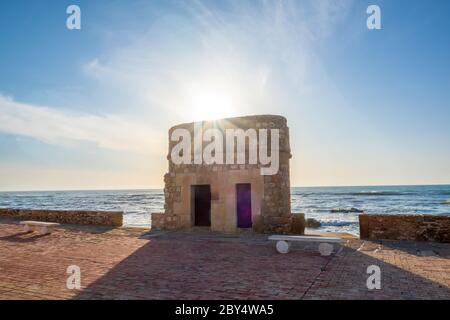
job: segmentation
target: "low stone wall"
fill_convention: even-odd
[[[359,214],[360,236],[361,239],[378,240],[384,239],[389,240],[405,240],[422,241],[445,242],[450,242],[450,216],[422,215],[385,215],[379,214],[377,215]]]
[[[305,214],[301,213],[293,213],[292,216],[291,229],[291,233],[293,234],[304,235],[305,227]]]
[[[151,229],[161,230],[168,229],[177,229],[177,222],[175,217],[164,213],[152,213],[151,216]]]
[[[5,217],[16,218],[22,220],[31,220],[62,223],[69,224],[97,225],[114,226],[122,226],[123,222],[123,212],[119,211],[101,211],[57,210],[24,209],[6,209],[0,208],[0,217]]]

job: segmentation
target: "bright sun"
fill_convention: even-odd
[[[227,90],[224,88],[220,88],[193,86],[189,92],[189,112],[193,117],[193,121],[208,120],[212,120],[235,116],[235,104],[234,97],[231,90]]]

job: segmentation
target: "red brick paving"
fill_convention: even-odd
[[[266,236],[226,236],[214,234],[179,232],[162,233],[150,236],[140,229],[107,229],[99,227],[68,226],[56,229],[51,235],[23,234],[18,223],[7,220],[0,220],[0,299],[450,299],[450,244],[402,242],[384,242],[380,243],[356,240],[350,240],[341,253],[331,257],[321,257],[316,249],[317,244],[294,244],[291,253],[284,255],[276,253],[273,242],[266,241]],[[382,290],[368,290],[366,286],[366,267],[373,264],[378,265],[382,273]],[[81,269],[81,290],[70,290],[66,288],[67,275],[66,270],[69,265],[78,265]]]

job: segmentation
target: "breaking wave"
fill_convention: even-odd
[[[318,221],[320,222],[322,227],[339,227],[355,225],[359,223],[360,222],[355,221],[351,221],[333,220],[322,220]]]

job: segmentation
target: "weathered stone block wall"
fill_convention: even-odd
[[[301,213],[294,213],[292,216],[291,232],[290,233],[299,235],[303,235],[305,230],[305,214]]]
[[[151,228],[154,229],[159,230],[168,229],[172,229],[172,230],[180,228],[177,217],[173,215],[168,215],[164,213],[152,213],[151,216]]]
[[[0,217],[5,217],[16,218],[22,220],[30,220],[52,222],[71,224],[95,225],[116,226],[122,226],[123,222],[123,212],[117,211],[93,211],[51,210],[29,209],[20,209],[0,208]]]
[[[175,129],[185,129],[189,131],[192,137],[191,146],[191,158],[193,163],[194,155],[194,123],[181,124],[173,127],[169,130],[169,152],[167,158],[169,162],[169,172],[164,176],[165,186],[164,190],[165,198],[165,217],[159,217],[161,214],[152,214],[153,225],[162,225],[166,228],[174,229],[190,227],[191,221],[186,217],[190,215],[190,209],[186,209],[185,202],[191,200],[186,198],[186,194],[187,182],[197,181],[206,184],[210,181],[224,181],[212,186],[212,210],[218,211],[229,210],[230,206],[231,189],[224,184],[241,183],[246,183],[245,179],[239,181],[238,177],[247,175],[252,181],[252,193],[257,190],[258,202],[257,208],[261,217],[254,217],[254,230],[260,232],[290,232],[292,223],[290,196],[289,161],[291,157],[289,141],[289,130],[286,119],[281,116],[263,115],[224,119],[215,121],[205,121],[201,123],[203,132],[210,128],[220,129],[224,137],[223,146],[226,147],[226,129],[240,129],[244,130],[251,129],[268,129],[268,150],[271,150],[270,139],[270,129],[279,129],[279,170],[277,174],[269,176],[261,176],[255,177],[255,172],[259,172],[261,167],[260,163],[252,164],[226,164],[184,164],[176,165],[171,160],[171,150],[179,141],[171,141],[170,137]],[[224,222],[230,224],[226,217],[220,217]],[[247,145],[246,152],[246,159],[248,159],[249,150]],[[216,225],[211,227],[219,231],[220,227]],[[210,142],[203,142],[204,147]],[[230,216],[233,212],[225,212]],[[225,231],[230,231],[227,226]],[[220,216],[219,212],[216,217]]]
[[[362,214],[359,215],[360,235],[360,239],[379,240],[383,239],[390,240],[405,240],[422,241],[445,242],[450,242],[450,216],[422,215],[386,215],[378,214],[376,215]]]

